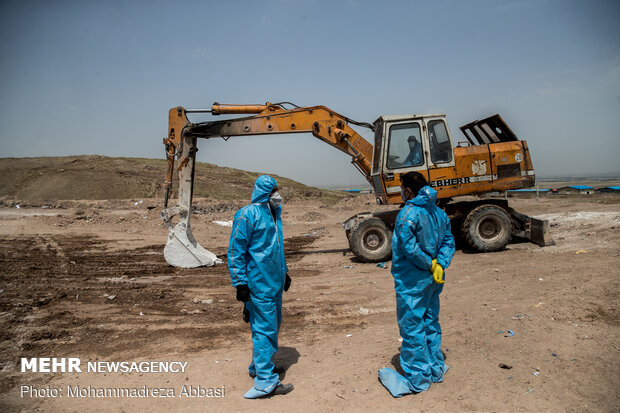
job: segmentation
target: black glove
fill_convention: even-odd
[[[249,285],[239,285],[238,287],[237,285],[236,300],[246,302],[250,301],[250,290],[248,286]]]
[[[250,313],[248,309],[244,307],[243,312],[243,321],[247,323],[250,321]]]
[[[288,291],[290,287],[291,283],[291,279],[287,272],[285,279],[284,287],[284,291]]]

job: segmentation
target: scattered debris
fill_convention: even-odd
[[[387,266],[385,262],[379,262],[376,266],[380,268],[384,268],[383,269],[387,268]]]
[[[507,332],[508,334],[503,337],[510,337],[514,336],[515,333],[511,330],[507,330]]]
[[[535,391],[531,388],[528,388],[528,391],[525,393],[526,395],[534,392]]]
[[[346,337],[352,337],[352,334],[347,334]]]
[[[225,227],[232,227],[233,223],[232,220],[227,220],[229,221],[212,221],[214,224]]]
[[[554,357],[557,357],[557,354],[555,353],[550,354]]]
[[[534,371],[533,374],[535,376],[537,376],[541,373],[538,371]]]
[[[540,303],[533,305],[536,307],[538,307],[544,304],[542,302],[538,302]]]
[[[353,267],[355,266],[347,265],[345,266],[344,267],[344,268],[349,269],[355,268]]]
[[[142,316],[145,314],[142,312],[140,312],[139,315]]]
[[[512,366],[501,363],[500,362],[499,367],[503,369],[508,369],[508,370],[512,369]]]
[[[16,207],[18,209],[20,209],[21,208],[19,204],[17,204]]]
[[[193,303],[211,304],[215,301],[212,299],[201,299],[195,298],[191,301],[193,301]]]
[[[580,250],[576,252],[576,254],[585,253],[589,252],[585,250]]]
[[[369,310],[363,307],[360,307],[358,311],[359,314],[364,316],[369,314]]]
[[[348,400],[347,398],[342,395],[338,393],[336,393],[336,396],[344,400]]]

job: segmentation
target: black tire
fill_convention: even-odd
[[[365,262],[380,262],[390,260],[392,252],[392,232],[380,218],[372,217],[362,221],[351,230],[349,241],[351,250],[360,261]]]
[[[508,213],[504,209],[494,205],[487,204],[479,206],[470,211],[467,216],[462,225],[461,230],[465,242],[472,248],[477,251],[482,252],[496,251],[505,247],[511,239],[513,227],[512,220]]]

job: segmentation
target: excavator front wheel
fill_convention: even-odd
[[[364,262],[379,262],[391,259],[392,247],[392,232],[380,218],[373,217],[361,221],[357,226],[352,229],[349,238],[350,245],[351,249],[357,258]]]
[[[462,225],[461,230],[464,239],[470,247],[479,252],[497,251],[505,247],[511,238],[513,227],[512,220],[509,214],[503,209],[495,205],[486,204],[477,207],[470,211],[467,216]]]

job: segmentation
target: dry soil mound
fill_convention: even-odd
[[[40,200],[86,200],[148,198],[163,198],[163,191],[161,186],[166,170],[166,160],[138,158],[115,158],[94,155],[82,156],[27,158],[0,158],[0,198],[7,200],[35,201]],[[203,163],[197,163],[195,177],[194,196],[222,200],[249,200],[254,181],[261,173],[250,172]],[[274,175],[287,200],[298,199],[319,199],[329,205],[346,196],[337,192],[318,189],[304,185],[295,181]],[[176,185],[174,185],[172,197],[176,197]]]

